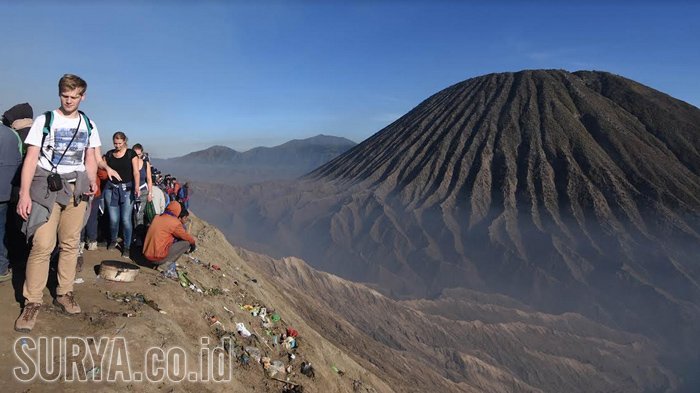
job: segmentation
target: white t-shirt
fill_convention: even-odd
[[[85,171],[85,152],[87,148],[92,148],[101,146],[99,134],[94,122],[90,121],[93,127],[88,141],[88,130],[83,117],[69,118],[62,116],[58,110],[54,110],[50,133],[46,137],[42,147],[43,130],[45,122],[45,115],[41,115],[35,119],[31,128],[25,140],[26,144],[41,147],[38,166],[46,170],[52,170],[53,166],[57,164],[57,173],[63,174],[75,171]],[[80,127],[72,143],[70,142],[78,126],[80,122]],[[66,152],[61,160],[64,150]]]

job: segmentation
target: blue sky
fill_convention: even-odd
[[[542,0],[523,5],[515,1],[299,1],[99,2],[63,2],[29,1],[19,4],[0,0],[3,58],[0,62],[0,110],[21,102],[30,101],[37,114],[58,106],[57,81],[65,73],[76,73],[89,83],[86,99],[81,108],[98,124],[103,142],[109,146],[112,133],[121,130],[157,157],[172,157],[219,143],[242,151],[255,146],[269,146],[322,133],[347,137],[358,142],[372,135],[434,93],[457,82],[488,73],[540,68],[607,70],[638,81],[700,107],[700,7],[689,1],[653,2],[583,2],[579,5],[560,5],[555,1]]]

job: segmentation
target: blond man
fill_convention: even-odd
[[[23,289],[25,307],[15,323],[15,331],[28,332],[33,329],[43,300],[43,292],[48,280],[50,257],[57,241],[60,249],[58,263],[58,284],[54,304],[69,314],[79,314],[81,310],[73,294],[73,283],[75,278],[80,232],[83,227],[88,198],[97,190],[96,180],[97,156],[95,150],[101,145],[97,127],[79,109],[87,88],[87,83],[77,75],[65,74],[59,82],[60,107],[36,118],[25,140],[27,151],[21,174],[21,185],[17,212],[25,221],[23,228],[32,245],[26,268],[26,278]]]

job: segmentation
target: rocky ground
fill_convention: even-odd
[[[5,283],[0,288],[0,306],[3,312],[0,318],[0,381],[4,391],[91,391],[188,392],[194,391],[279,392],[301,385],[304,392],[389,392],[394,390],[361,367],[336,346],[322,337],[291,311],[284,299],[267,295],[276,290],[241,260],[219,234],[195,218],[192,230],[201,245],[191,258],[184,256],[179,261],[179,271],[184,272],[203,293],[181,286],[180,282],[163,277],[158,271],[143,266],[134,282],[127,283],[104,280],[96,274],[96,268],[102,260],[120,260],[118,252],[110,250],[85,251],[84,269],[77,276],[85,282],[75,285],[76,296],[83,310],[82,315],[67,316],[53,305],[47,289],[36,327],[30,334],[20,334],[13,330],[14,321],[20,311],[12,285]],[[145,356],[149,348],[182,348],[186,354],[188,370],[198,370],[203,338],[209,338],[209,349],[218,346],[222,335],[231,337],[234,346],[227,354],[234,354],[231,382],[166,382],[127,382],[109,383],[103,380],[111,373],[106,367],[96,372],[91,363],[60,375],[58,382],[42,382],[40,377],[29,383],[20,383],[13,376],[13,369],[22,365],[13,348],[21,346],[21,336],[30,340],[42,337],[106,337],[119,344],[126,343],[131,371],[144,371]],[[291,369],[276,374],[273,380],[260,363],[256,362],[255,357],[269,357],[271,362],[279,360]],[[289,326],[299,332],[297,349],[287,350],[280,336]],[[246,308],[266,307],[268,328],[262,326],[263,320]],[[243,323],[247,330],[258,337],[243,338],[236,331],[236,323]],[[301,362],[310,362],[314,369],[314,378],[301,374]],[[63,375],[75,378],[87,378],[87,382],[63,382]],[[59,367],[61,356],[52,356],[51,363]],[[280,315],[280,320],[276,322],[270,320],[271,315]],[[241,355],[248,358],[247,366],[241,362]],[[36,356],[34,351],[27,350],[31,357]],[[100,374],[103,382],[95,382]]]

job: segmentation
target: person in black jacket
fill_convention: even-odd
[[[11,275],[9,271],[9,263],[6,245],[6,230],[8,219],[8,213],[12,192],[13,182],[21,165],[22,159],[22,142],[18,134],[13,130],[4,125],[0,125],[0,282],[11,280]]]

